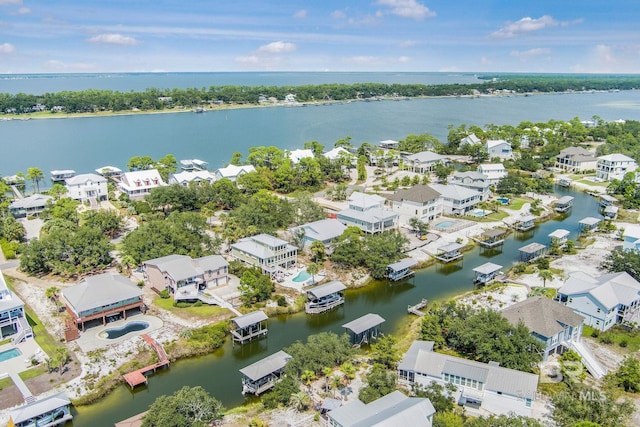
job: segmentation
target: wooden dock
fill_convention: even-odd
[[[411,314],[417,315],[417,316],[421,317],[425,316],[425,313],[421,311],[420,310],[426,307],[428,302],[428,300],[423,298],[420,303],[417,304],[412,306],[410,304],[408,307],[408,313]]]
[[[159,361],[156,363],[137,370],[124,375],[124,378],[127,383],[132,389],[136,386],[142,384],[147,384],[148,380],[144,374],[151,371],[155,372],[157,368],[169,366],[169,361],[165,351],[161,344],[146,334],[142,334],[141,336],[145,342],[151,346],[157,353]]]

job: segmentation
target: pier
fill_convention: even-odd
[[[416,273],[410,268],[417,265],[417,261],[412,258],[406,258],[394,263],[387,266],[387,276],[389,280],[394,281],[398,281],[403,279],[414,275]]]
[[[448,263],[462,258],[463,254],[459,250],[465,246],[459,243],[454,242],[445,245],[438,248],[438,253],[434,257],[438,260],[444,263]]]
[[[485,248],[492,248],[504,244],[504,239],[508,231],[500,228],[496,228],[483,232],[478,238],[474,237],[473,240],[477,242],[481,246]]]
[[[418,304],[411,306],[410,304],[408,307],[408,312],[409,314],[413,314],[418,316],[421,317],[425,316],[425,313],[420,310],[424,308],[427,306],[428,300],[424,298]]]
[[[148,382],[147,378],[144,374],[151,371],[156,371],[159,367],[169,366],[169,361],[165,351],[161,344],[146,334],[142,334],[141,336],[145,342],[151,346],[157,352],[159,361],[156,363],[137,370],[124,375],[124,378],[127,383],[132,389],[138,385],[147,384]]]
[[[268,331],[267,326],[267,320],[268,318],[265,313],[259,310],[235,318],[231,320],[236,327],[230,331],[233,338],[233,343],[239,342],[238,343],[243,344],[254,339],[260,338],[267,335]]]

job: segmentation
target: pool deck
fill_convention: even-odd
[[[160,328],[163,326],[163,321],[158,317],[140,314],[130,316],[125,320],[120,320],[111,322],[104,326],[89,328],[83,333],[81,333],[79,338],[75,341],[84,353],[115,344],[118,344],[128,340],[139,336],[143,334],[147,334]],[[149,327],[139,331],[130,332],[118,338],[112,339],[100,338],[100,333],[108,329],[121,327],[130,322],[147,322]]]
[[[298,266],[288,270],[288,272],[292,274],[285,276],[284,281],[278,282],[278,285],[294,289],[301,293],[305,292],[303,289],[311,285],[311,274],[308,280],[301,282],[294,282],[293,279],[299,275],[301,271],[306,271],[307,266],[306,265],[302,266]],[[315,275],[314,279],[316,284],[321,281],[325,279],[325,273],[322,271]]]
[[[28,404],[33,398],[32,393],[21,379],[18,374],[32,368],[31,359],[35,357],[42,362],[47,356],[33,338],[29,338],[21,343],[14,345],[10,343],[0,346],[0,352],[6,351],[12,348],[18,348],[21,353],[19,356],[0,362],[0,378],[4,378],[5,376],[9,376],[17,387],[25,400]]]

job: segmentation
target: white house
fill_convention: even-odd
[[[183,186],[187,186],[193,182],[197,184],[204,182],[212,183],[215,179],[215,175],[209,171],[203,170],[197,171],[185,171],[178,173],[173,173],[169,175],[168,185],[178,184]]]
[[[154,188],[166,185],[160,176],[159,172],[155,169],[148,170],[128,172],[122,174],[121,180],[118,184],[118,188],[132,199],[142,199]]]
[[[563,286],[558,289],[556,299],[585,318],[585,324],[605,332],[615,324],[637,321],[640,308],[640,283],[626,272],[605,274],[598,277],[594,277],[586,273],[580,271],[570,273]]]
[[[560,151],[560,153],[556,156],[556,160],[554,166],[556,168],[564,171],[577,173],[596,170],[598,159],[589,151],[582,147],[569,147]]]
[[[397,150],[399,146],[399,142],[395,140],[384,140],[379,142],[379,146],[380,148],[391,149]]]
[[[343,157],[353,158],[354,157],[349,151],[342,147],[336,147],[329,151],[324,153],[323,156],[329,160],[332,161],[337,160]]]
[[[443,209],[439,192],[434,190],[430,185],[415,185],[408,189],[399,190],[388,198],[391,202],[392,211],[398,215],[400,225],[408,225],[411,218],[416,218],[425,223],[430,222],[442,215]]]
[[[462,187],[458,185],[448,184],[431,184],[430,186],[441,195],[443,210],[443,214],[456,215],[463,215],[474,209],[476,205],[482,201],[482,195],[477,191]]]
[[[596,177],[605,181],[610,181],[614,179],[622,180],[626,173],[635,171],[638,167],[638,166],[634,159],[622,154],[616,153],[603,156],[597,158]]]
[[[293,267],[297,261],[297,255],[298,249],[294,246],[283,240],[267,234],[261,234],[245,238],[231,245],[231,255],[233,258],[255,267],[261,268],[264,273],[270,273],[273,278],[281,271]]]
[[[433,417],[436,411],[431,402],[428,398],[409,397],[396,390],[367,404],[357,399],[327,413],[327,425],[331,427],[384,427],[391,426],[432,427]]]
[[[407,156],[404,160],[407,170],[418,173],[427,173],[433,170],[438,163],[446,163],[449,161],[443,156],[431,151],[424,151]]]
[[[204,171],[208,169],[208,163],[199,159],[185,159],[180,161],[181,169],[184,171]]]
[[[398,222],[398,215],[394,212],[384,208],[385,198],[375,195],[370,195],[359,192],[353,192],[349,198],[349,208],[341,211],[337,213],[337,219],[347,226],[356,226],[368,233],[373,233],[382,232],[386,230],[397,228]]]
[[[299,163],[302,159],[307,158],[313,158],[315,157],[313,151],[309,149],[298,149],[290,151],[287,154],[292,163],[295,164]]]
[[[411,386],[415,385],[426,386],[433,382],[441,385],[454,384],[457,390],[453,397],[459,405],[473,405],[494,414],[500,415],[512,412],[518,415],[531,416],[533,402],[536,398],[538,375],[501,367],[496,362],[484,363],[433,352],[433,342],[421,341],[414,341],[410,348],[398,366],[399,382]]]
[[[257,171],[253,165],[243,165],[239,166],[233,165],[229,165],[229,166],[222,168],[217,169],[215,173],[215,180],[224,179],[228,179],[235,182],[238,177],[246,173],[255,172]]]
[[[531,335],[545,345],[543,356],[543,361],[547,360],[551,354],[562,354],[567,350],[572,348],[574,342],[580,342],[583,328],[584,317],[576,313],[570,308],[543,296],[536,296],[509,306],[501,311],[502,316],[508,320],[512,325],[517,326],[520,321],[530,330]]]
[[[7,336],[12,336],[12,340],[14,344],[20,342],[24,339],[33,336],[33,332],[25,317],[24,304],[22,300],[9,289],[6,283],[2,272],[0,270],[0,340],[4,340]]]
[[[101,175],[93,174],[81,174],[65,180],[65,186],[67,190],[67,196],[71,198],[82,202],[90,200],[104,201],[108,199],[107,179]]]
[[[485,147],[489,155],[489,158],[497,157],[501,159],[511,159],[513,156],[511,143],[504,140],[486,140]]]
[[[473,145],[482,144],[482,141],[473,133],[472,133],[461,139],[459,146],[460,147],[467,145]]]
[[[293,234],[300,232],[304,233],[303,242],[305,247],[310,246],[315,241],[320,241],[326,246],[343,233],[347,226],[338,220],[333,218],[329,218],[312,222],[288,229]]]
[[[499,163],[494,164],[480,164],[478,167],[477,172],[487,176],[490,183],[493,185],[497,184],[501,179],[507,176],[507,172],[503,164]]]
[[[477,172],[469,171],[471,172],[455,172],[449,182],[449,184],[457,185],[468,189],[478,191],[481,195],[481,200],[484,201],[490,197],[490,188],[492,184],[487,175]]]
[[[40,214],[45,208],[50,201],[53,201],[53,197],[47,195],[37,194],[33,194],[22,199],[15,199],[9,206],[9,211],[13,216],[17,218]]]

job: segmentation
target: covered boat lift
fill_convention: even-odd
[[[526,263],[534,261],[543,256],[546,250],[546,246],[542,244],[538,243],[532,243],[523,247],[519,248],[519,260]]]
[[[513,224],[513,228],[518,231],[529,231],[535,227],[535,222],[536,216],[530,215],[524,215],[517,219]]]
[[[483,247],[488,248],[492,248],[496,246],[502,245],[504,243],[504,239],[507,233],[507,230],[500,228],[496,228],[485,231],[476,238],[473,239]]]
[[[236,327],[230,331],[233,338],[233,343],[237,342],[243,344],[254,339],[266,336],[268,332],[267,325],[267,316],[263,311],[259,310],[231,319],[231,323]]]
[[[459,259],[463,257],[463,254],[459,251],[464,245],[454,242],[442,246],[437,249],[438,252],[435,258],[440,261],[446,263],[454,261]]]
[[[554,203],[554,210],[558,212],[563,213],[567,211],[572,208],[574,199],[574,197],[570,196],[563,196]]]
[[[368,344],[372,341],[377,339],[382,333],[379,328],[381,324],[385,322],[384,318],[377,314],[370,313],[363,316],[341,326],[346,329],[352,345],[359,346],[363,344]]]
[[[242,386],[243,384],[242,394],[251,393],[257,396],[273,387],[280,379],[284,373],[284,368],[292,356],[281,350],[254,363],[240,370],[242,377]]]
[[[42,399],[14,409],[9,412],[10,425],[18,427],[29,426],[52,426],[63,425],[73,419],[70,409],[71,403],[66,394],[63,392]]]
[[[618,202],[618,199],[610,195],[606,194],[602,194],[601,196],[600,194],[600,206],[604,208],[615,204]]]
[[[567,241],[570,233],[568,230],[564,229],[556,229],[556,230],[549,234],[548,236],[550,239],[550,243],[553,244],[558,244],[561,248]]]
[[[603,211],[603,216],[606,218],[604,219],[613,220],[617,218],[619,208],[617,206],[609,205],[611,206],[606,206]]]
[[[405,258],[397,262],[391,264],[387,266],[386,270],[387,276],[391,281],[398,281],[410,276],[414,275],[414,271],[410,269],[416,265],[417,265],[417,261],[415,259],[408,257],[410,258]]]
[[[586,217],[579,221],[579,224],[580,232],[587,232],[593,230],[598,226],[601,221],[600,219],[593,217]]]
[[[474,284],[478,284],[485,285],[493,281],[499,273],[503,266],[489,262],[473,269],[474,273],[475,273]]]
[[[334,281],[318,286],[312,289],[307,290],[306,294],[307,300],[305,304],[305,312],[309,314],[318,314],[327,311],[344,304],[344,291],[346,287],[341,281]]]

